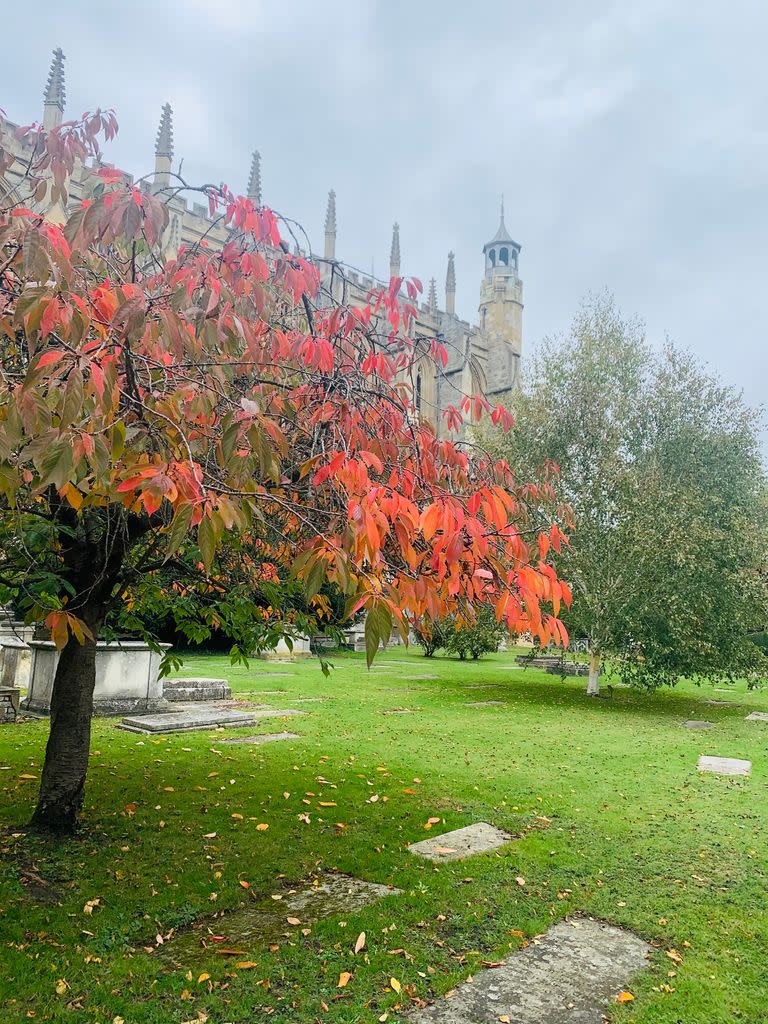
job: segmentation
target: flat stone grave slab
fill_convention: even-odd
[[[740,759],[715,756],[709,756],[703,755],[699,757],[697,765],[699,771],[709,772],[729,776],[749,776],[751,773],[752,761]]]
[[[248,736],[231,737],[218,741],[224,744],[239,744],[260,745],[289,739],[300,738],[300,734],[289,732],[271,733]]]
[[[412,844],[408,848],[410,852],[438,863],[463,859],[470,856],[494,850],[514,839],[512,835],[486,822],[479,822]]]
[[[717,706],[724,707],[733,706],[733,702],[729,701],[713,700],[707,700],[702,703],[711,706]]]
[[[291,677],[296,674],[292,672],[267,672],[251,673],[249,677],[252,678],[268,678]]]
[[[296,698],[286,698],[286,701],[290,703],[315,703],[322,702],[327,698],[319,697],[300,697]]]
[[[684,727],[693,730],[707,730],[713,728],[713,723],[702,720],[688,720],[683,723]]]
[[[465,684],[464,689],[471,689],[475,690],[480,689],[487,689],[496,688],[502,684],[492,684]]]
[[[631,932],[587,918],[575,918],[554,924],[545,934],[509,957],[502,967],[482,970],[468,983],[461,984],[451,996],[425,1009],[417,1010],[405,1017],[413,1024],[497,1024],[500,1020],[514,1024],[601,1024],[605,1019],[604,1011],[631,982],[632,978],[648,967],[649,944]]]
[[[755,721],[768,722],[768,713],[761,712],[753,712],[746,716],[745,721]]]
[[[175,712],[131,716],[123,719],[118,728],[141,733],[168,733],[212,729],[222,726],[239,727],[250,725],[263,718],[291,716],[305,714],[298,709],[280,710],[267,709],[248,711],[230,710],[190,705]]]
[[[277,695],[285,694],[287,690],[283,689],[273,690],[262,690],[256,691],[252,690],[244,691],[238,691],[236,696]]]
[[[407,708],[395,708],[391,709],[383,710],[382,714],[387,715],[395,715],[408,714],[412,713],[411,709]]]
[[[465,706],[474,707],[501,706],[505,705],[505,701],[491,700],[486,701],[479,701],[465,702]]]
[[[249,952],[265,945],[301,937],[301,929],[331,916],[354,914],[383,897],[402,894],[402,890],[350,876],[327,874],[317,880],[317,884],[302,883],[301,889],[275,893],[283,898],[275,900],[268,897],[236,910],[203,921],[198,927],[182,932],[158,948],[154,955],[177,968],[201,961],[211,962],[214,958],[235,969],[239,960],[247,960]],[[290,925],[288,918],[299,923]]]

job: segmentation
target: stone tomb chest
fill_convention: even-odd
[[[163,683],[158,677],[161,655],[141,641],[127,641],[110,642],[97,642],[96,661],[96,682],[94,694],[94,714],[124,714],[139,710],[156,711],[168,709],[168,704],[163,695]],[[31,651],[31,662],[27,697],[22,703],[22,709],[49,714],[52,688],[59,655],[51,641],[32,640],[29,644]]]

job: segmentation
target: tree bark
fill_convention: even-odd
[[[82,645],[72,635],[59,656],[52,693],[50,715],[50,729],[37,807],[30,823],[33,828],[60,834],[73,834],[76,830],[83,803],[90,744],[91,720],[95,682],[95,642],[87,638]]]
[[[590,649],[589,664],[589,678],[586,692],[588,696],[600,696],[600,690],[601,654]]]

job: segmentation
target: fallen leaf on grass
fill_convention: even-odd
[[[200,984],[210,979],[210,974],[206,973],[203,973],[198,976],[197,983]]]
[[[301,924],[300,919],[293,917],[288,917],[286,920],[289,925],[293,926],[297,926]]]
[[[354,949],[354,953],[357,954],[365,947],[366,941],[366,936],[365,932],[361,932],[356,941]]]
[[[239,820],[243,820],[243,815],[239,813],[232,813],[231,816],[234,819]]]
[[[228,956],[239,955],[244,955],[247,951],[243,950],[224,948],[219,948],[215,951],[220,955]]]
[[[256,830],[259,831],[266,831],[269,827],[270,826],[266,823],[261,823],[256,826]]]
[[[401,991],[401,985],[398,979],[391,977],[390,980],[390,986],[395,993],[399,994]]]
[[[515,879],[516,883],[520,886],[525,886],[526,883],[524,878],[521,876],[517,876]]]
[[[235,966],[237,969],[244,970],[255,968],[257,966],[257,962],[249,961],[236,962]]]
[[[676,949],[671,949],[666,952],[667,957],[679,964],[683,964],[683,958],[680,954]]]
[[[244,880],[240,879],[242,880],[239,880],[239,885],[245,889],[246,889],[250,888],[250,884],[248,881]]]
[[[430,817],[423,827],[426,831],[427,830],[431,829],[433,825],[440,823],[440,818],[436,817]]]
[[[338,988],[345,988],[348,984],[352,977],[352,974],[349,972],[342,972],[339,977]]]
[[[626,991],[620,991],[615,999],[619,1003],[629,1002],[634,1000],[634,996],[630,992]]]

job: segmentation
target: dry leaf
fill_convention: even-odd
[[[390,980],[390,986],[398,995],[401,991],[401,985],[398,979],[391,977]]]
[[[240,813],[232,813],[231,816],[234,819],[239,820],[243,820],[243,815]]]
[[[517,876],[515,880],[518,885],[521,886],[525,886],[526,882],[524,878],[521,876]]]
[[[210,975],[207,973],[201,973],[197,979],[197,983],[200,984],[210,979]]]
[[[244,880],[240,879],[242,880],[239,880],[239,885],[245,889],[246,889],[250,888],[250,884],[248,881]]]
[[[216,832],[212,832],[210,833],[204,834],[203,838],[210,839],[216,838],[217,834]]]
[[[17,776],[21,780],[32,780],[36,779],[36,776],[31,774],[21,774]]]
[[[55,985],[55,990],[58,995],[64,995],[67,991],[69,987],[68,983],[63,979],[59,979]]]
[[[356,941],[354,949],[354,953],[357,954],[365,947],[366,941],[366,936],[365,932],[361,932]]]
[[[288,917],[286,920],[289,925],[293,926],[297,926],[301,924],[300,919],[293,917]]]
[[[345,988],[351,979],[353,975],[349,972],[342,972],[339,977],[338,985],[337,987],[341,988]]]
[[[620,991],[615,999],[619,1003],[629,1002],[634,1000],[634,996],[630,992],[626,991]]]
[[[679,964],[683,964],[683,958],[676,949],[671,949],[666,952],[667,957]]]
[[[266,823],[261,823],[256,826],[256,830],[260,831],[264,831],[268,829],[269,825]]]
[[[423,826],[425,830],[431,829],[433,825],[440,823],[440,818],[432,817],[428,819],[427,823]]]
[[[257,966],[257,963],[252,961],[243,961],[235,963],[235,968],[243,970],[251,969]]]

